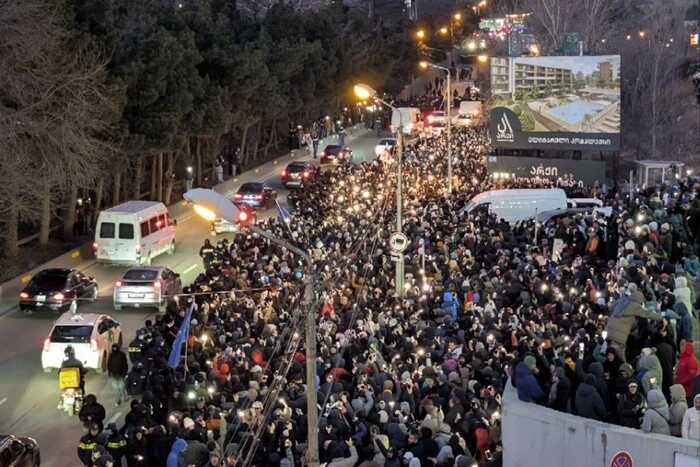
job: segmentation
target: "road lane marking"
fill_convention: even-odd
[[[73,258],[78,258],[80,256],[80,252],[81,251],[77,250],[73,252],[72,251],[71,256]]]
[[[121,417],[123,413],[121,412],[117,412],[109,419],[106,425],[110,424],[111,423],[116,423],[117,420]]]
[[[195,265],[193,265],[184,270],[183,273],[186,274],[188,273],[197,267],[196,263]]]
[[[7,399],[6,397],[1,399],[0,400],[0,405],[3,405],[6,401],[7,403]]]
[[[33,275],[26,275],[22,277],[21,280],[22,283],[27,283],[31,280],[32,276]]]

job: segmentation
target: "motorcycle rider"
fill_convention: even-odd
[[[85,381],[84,377],[87,371],[82,363],[75,356],[75,349],[70,345],[65,348],[64,353],[65,357],[63,363],[62,361],[61,369],[65,369],[78,368],[80,375],[80,382],[79,387],[81,395],[85,395]],[[58,409],[62,409],[62,398],[59,399]]]

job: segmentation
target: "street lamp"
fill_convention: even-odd
[[[421,40],[424,39],[425,35],[425,31],[421,29],[416,32],[416,36]]]
[[[480,63],[485,63],[487,62],[489,58],[488,55],[478,55],[477,58]]]
[[[451,106],[452,102],[451,89],[451,72],[448,68],[423,61],[425,62],[421,62],[421,67],[426,68],[431,67],[429,68],[439,69],[447,72],[447,98],[445,104],[446,104],[447,126],[447,147],[448,169],[448,191],[451,196],[452,192],[452,162],[451,139]]]
[[[396,150],[397,168],[396,213],[396,233],[402,233],[403,222],[402,219],[402,210],[403,206],[402,197],[402,184],[403,180],[402,165],[402,153],[404,144],[403,125],[403,117],[400,111],[394,106],[378,97],[376,91],[368,85],[360,83],[354,86],[354,92],[357,97],[363,100],[372,99],[388,107],[399,114],[399,123]],[[400,297],[405,297],[405,292],[404,283],[405,279],[404,272],[404,261],[402,253],[400,260],[396,261],[396,271],[395,286],[396,294]]]
[[[308,273],[305,279],[305,300],[309,309],[306,314],[306,366],[307,388],[306,393],[308,429],[307,427],[308,447],[307,453],[309,466],[316,467],[320,465],[318,439],[318,419],[316,381],[317,370],[316,365],[317,356],[316,331],[316,316],[312,304],[314,296],[313,288],[315,283],[313,263],[309,254],[286,241],[254,225],[250,224],[248,228],[255,233],[303,258],[306,263]],[[205,219],[210,221],[219,218],[234,223],[245,219],[245,214],[226,197],[210,189],[196,188],[185,192],[183,197],[187,202],[192,204],[195,212]]]

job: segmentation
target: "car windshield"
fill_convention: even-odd
[[[386,146],[388,145],[391,146],[395,145],[395,141],[391,139],[384,139],[382,140],[381,140],[379,145]]]
[[[29,284],[30,285],[35,288],[46,290],[60,290],[65,287],[67,280],[67,274],[63,273],[54,273],[43,271],[33,277]]]
[[[152,281],[156,280],[158,276],[158,270],[137,269],[133,269],[126,272],[123,279],[128,280],[135,280]]]
[[[92,335],[93,327],[91,326],[77,325],[59,325],[55,326],[51,335],[51,342],[62,343],[84,343],[89,342]]]
[[[299,164],[290,164],[289,166],[288,164],[286,171],[290,173],[297,173],[302,172],[306,170],[306,166]]]

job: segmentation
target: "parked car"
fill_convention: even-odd
[[[39,311],[70,312],[75,313],[83,300],[94,301],[98,296],[98,285],[92,277],[87,276],[76,269],[50,268],[41,271],[32,277],[19,295],[19,305],[21,310],[25,312]]]
[[[34,438],[24,437],[10,435],[0,435],[0,467],[39,467],[41,462],[39,445]]]
[[[397,143],[397,138],[383,138],[375,147],[375,154],[377,157],[381,157],[387,149],[393,151]]]
[[[65,356],[65,348],[71,345],[74,349],[76,358],[82,362],[85,368],[94,369],[97,373],[101,373],[106,369],[107,359],[113,343],[121,346],[123,339],[120,324],[108,315],[102,314],[71,314],[67,313],[60,316],[52,327],[51,331],[44,342],[42,354],[42,367],[45,372],[60,369]]]
[[[283,185],[288,188],[291,187],[301,187],[305,184],[315,180],[319,170],[317,166],[310,162],[306,161],[293,161],[288,164],[281,174],[281,180]]]
[[[344,147],[339,145],[328,145],[320,154],[320,164],[333,164],[337,165],[342,164],[348,164],[352,162],[352,151],[348,147]]]
[[[460,127],[469,127],[477,125],[479,123],[479,119],[470,114],[460,114],[453,118],[453,125]]]
[[[251,182],[242,184],[234,196],[233,203],[237,205],[246,204],[252,207],[266,209],[275,205],[277,194],[275,190],[263,183],[255,182]]]
[[[135,266],[127,270],[121,280],[116,282],[113,293],[113,306],[115,311],[120,311],[124,306],[131,307],[150,307],[157,308],[159,312],[164,312],[170,299],[182,291],[181,276],[164,266]]]

